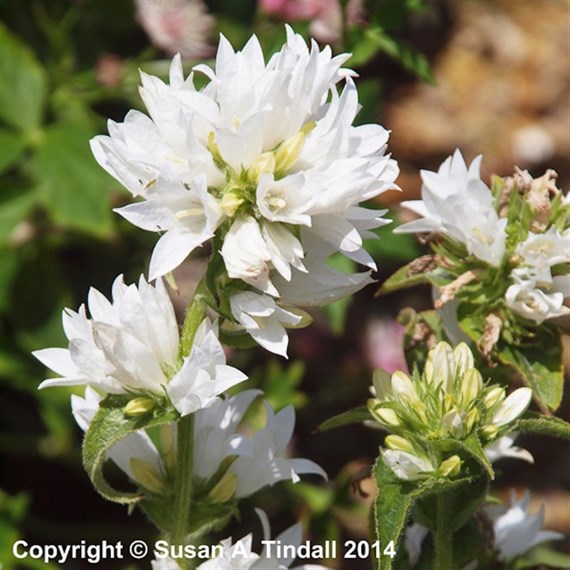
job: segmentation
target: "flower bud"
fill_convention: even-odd
[[[446,477],[454,477],[459,475],[463,461],[457,455],[453,455],[447,459],[442,462],[439,467],[438,472],[441,476]]]
[[[124,415],[128,417],[135,417],[140,416],[146,414],[150,411],[156,406],[155,402],[152,398],[146,397],[136,397],[128,402],[124,408]]]
[[[461,411],[454,409],[447,413],[442,419],[442,424],[445,429],[453,436],[457,438],[461,438],[465,434],[465,430],[464,419],[465,413]]]
[[[467,415],[465,419],[465,425],[466,431],[467,433],[471,432],[474,426],[480,419],[480,414],[478,410],[476,409],[472,409]]]
[[[237,474],[226,472],[220,480],[208,494],[208,499],[210,503],[217,504],[227,502],[234,496],[237,485],[237,481],[238,479]]]
[[[289,170],[295,163],[299,157],[303,147],[306,134],[301,130],[295,135],[282,143],[276,151],[275,154],[275,172],[279,174],[283,174]]]
[[[400,425],[400,421],[395,411],[389,408],[385,408],[379,407],[379,401],[375,399],[368,399],[368,405],[369,411],[378,422],[384,425],[392,426],[396,426]]]
[[[130,466],[133,478],[133,479],[143,487],[152,492],[158,494],[163,493],[165,485],[163,477],[158,472],[152,464],[145,460],[134,457],[133,456],[130,460]]]
[[[393,392],[400,401],[411,404],[419,399],[413,383],[407,375],[401,371],[397,371],[392,376],[391,385]]]
[[[476,398],[481,390],[483,384],[481,375],[478,370],[471,368],[464,374],[461,385],[461,390],[463,406],[467,406],[470,402]]]
[[[438,343],[434,349],[430,353],[432,356],[431,360],[433,367],[433,380],[435,385],[441,385],[445,393],[446,392],[450,392],[452,382],[453,382],[455,369],[453,351],[448,343],[443,341]]]
[[[225,215],[229,217],[232,217],[238,209],[244,202],[244,199],[234,190],[224,193],[224,194],[220,203],[220,206]]]
[[[455,364],[455,373],[460,376],[464,375],[467,371],[474,368],[474,360],[473,355],[471,350],[466,343],[462,342],[454,349],[453,353]]]
[[[498,432],[498,426],[494,425],[495,424],[491,424],[487,425],[481,429],[481,434],[485,439],[490,440],[494,439],[496,436]]]
[[[391,375],[383,369],[378,369],[373,372],[373,384],[375,391],[376,395],[380,400],[384,400],[390,397],[392,394]]]
[[[487,393],[484,398],[484,404],[487,409],[490,409],[505,398],[505,390],[499,386],[496,386]]]
[[[265,152],[260,155],[254,162],[249,171],[249,176],[256,182],[258,181],[262,174],[271,173],[275,172],[276,165],[276,161],[275,156],[273,152]]]
[[[400,436],[391,434],[386,437],[384,443],[386,447],[393,450],[398,450],[403,451],[414,454],[414,447],[410,441]]]

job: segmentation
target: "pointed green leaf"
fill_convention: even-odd
[[[131,400],[133,396],[123,395],[109,395],[101,402],[98,410],[86,433],[83,445],[83,465],[96,489],[102,496],[111,501],[123,504],[135,504],[144,497],[139,493],[126,493],[118,491],[110,486],[103,474],[103,465],[108,451],[119,441],[138,430],[157,426],[174,421],[178,418],[178,414],[175,410],[158,408],[153,412],[141,417],[133,418],[125,417],[123,410],[125,405]]]
[[[378,296],[393,292],[401,289],[423,284],[430,284],[440,286],[452,281],[454,277],[441,268],[433,266],[433,255],[426,255],[411,262],[401,268],[384,282],[376,294]]]
[[[316,428],[315,433],[320,433],[335,428],[356,423],[361,423],[368,420],[372,420],[373,418],[370,413],[367,406],[360,406],[360,407],[341,413],[326,420]]]
[[[0,119],[9,124],[27,131],[31,131],[38,128],[42,121],[42,116],[46,87],[46,79],[43,69],[33,54],[18,37],[9,32],[5,26],[0,23]]]
[[[497,355],[501,362],[510,366],[518,372],[533,391],[534,396],[537,402],[542,408],[546,407],[554,411],[559,407],[562,397],[564,381],[561,340],[559,335],[545,326],[537,336],[535,344],[527,347],[511,345],[503,345],[498,347]]]
[[[570,440],[570,423],[553,416],[547,416],[533,412],[526,412],[523,416],[516,421],[513,426],[513,431],[531,432],[543,435],[547,435],[567,440]]]

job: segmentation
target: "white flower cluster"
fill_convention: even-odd
[[[453,156],[448,157],[442,164],[437,173],[429,171],[422,171],[422,200],[402,201],[402,206],[411,210],[423,218],[406,223],[396,229],[395,233],[434,232],[442,234],[464,245],[469,253],[493,266],[499,266],[505,253],[507,218],[499,218],[495,208],[493,196],[490,190],[480,178],[480,167],[482,156],[477,157],[468,168],[460,152],[456,150]]]
[[[375,263],[363,247],[363,238],[374,236],[370,230],[386,223],[380,211],[364,209],[358,205],[393,187],[398,171],[396,163],[385,154],[389,133],[380,125],[351,126],[359,109],[352,71],[341,67],[350,55],[332,56],[329,46],[320,51],[314,41],[309,50],[304,40],[287,26],[287,44],[266,63],[257,38],[253,36],[240,53],[235,51],[222,35],[214,69],[202,64],[193,68],[210,80],[200,92],[195,89],[193,74],[184,79],[179,56],[173,59],[170,71],[170,85],[143,73],[140,93],[151,117],[131,110],[122,124],[109,122],[109,136],[99,136],[92,140],[92,150],[98,162],[139,200],[116,211],[138,227],[163,234],[154,250],[150,265],[150,280],[175,269],[192,251],[216,235],[222,240],[220,250],[229,278],[242,280],[260,293],[258,302],[271,312],[272,322],[290,325],[296,319],[278,310],[280,304],[323,304],[352,293],[370,282],[369,273],[346,275],[332,270],[324,263],[335,250],[374,270]],[[231,306],[239,323],[251,299],[236,298]],[[286,351],[283,339],[276,344],[268,341],[281,355]],[[342,80],[345,85],[339,94],[337,84]]]
[[[515,268],[511,274],[511,278],[514,282],[507,291],[505,297],[508,306],[517,313],[540,324],[546,319],[566,316],[570,315],[570,308],[563,305],[564,298],[570,297],[570,274],[552,276],[552,267],[559,264],[570,263],[570,229],[561,232],[554,225],[541,235],[530,231],[526,240],[517,246],[516,253],[522,258],[521,267]]]
[[[218,483],[207,495],[211,503],[224,502],[234,498],[238,499],[249,496],[266,486],[284,480],[299,481],[299,474],[315,474],[326,478],[326,473],[315,463],[307,459],[295,458],[291,459],[286,456],[286,449],[293,433],[295,418],[293,407],[288,406],[276,414],[265,401],[266,424],[251,437],[241,434],[237,430],[245,412],[261,392],[256,390],[247,390],[225,400],[219,399],[209,407],[195,413],[193,476],[196,488],[203,486],[216,475],[228,458],[233,459]],[[176,454],[176,433],[175,424],[167,424],[161,428],[162,454],[144,430],[140,430],[122,439],[111,448],[107,457],[119,466],[132,480],[149,490],[158,493],[164,491],[167,472],[173,465]],[[87,386],[84,398],[72,395],[72,406],[74,417],[81,428],[86,431],[98,409],[101,396]]]
[[[493,267],[498,267],[505,262],[508,217],[499,217],[493,194],[480,178],[480,155],[468,167],[458,149],[454,155],[445,160],[437,173],[422,171],[422,200],[405,201],[401,204],[423,218],[402,225],[394,232],[436,232],[464,245],[470,254]],[[531,228],[525,241],[518,244],[510,261],[518,259],[517,267],[510,274],[511,283],[505,295],[506,305],[514,312],[539,324],[548,319],[570,315],[570,309],[563,305],[564,299],[570,296],[570,274],[552,275],[552,266],[570,262],[570,228],[562,231],[551,225],[544,233],[535,233]]]
[[[51,348],[39,350],[33,353],[40,361],[63,377],[44,381],[39,387],[87,385],[109,394],[150,393],[162,396],[165,390],[176,410],[183,416],[212,405],[223,392],[247,378],[241,371],[227,365],[222,346],[217,338],[216,327],[206,318],[198,328],[190,355],[182,359],[179,353],[180,339],[173,307],[165,287],[159,278],[154,288],[141,276],[138,285],[126,285],[120,275],[112,285],[112,302],[93,287],[88,295],[89,319],[84,305],[76,312],[66,308],[62,315],[63,327],[69,341],[69,348]]]

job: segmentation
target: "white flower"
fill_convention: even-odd
[[[88,302],[91,318],[87,317],[85,306],[81,306],[78,313],[66,308],[63,314],[63,326],[69,341],[69,348],[48,348],[33,353],[41,362],[63,377],[43,381],[40,387],[84,385],[91,386],[106,393],[119,394],[148,391],[162,395],[165,388],[176,409],[183,415],[211,405],[219,395],[230,387],[246,379],[245,375],[235,368],[226,365],[223,350],[212,325],[207,318],[200,325],[190,354],[180,364],[179,359],[179,332],[170,298],[161,280],[153,287],[141,276],[138,286],[124,284],[123,277],[119,276],[112,285],[112,303],[94,288],[89,291]]]
[[[527,387],[523,387],[512,392],[502,403],[493,416],[492,420],[492,424],[500,427],[512,422],[520,416],[528,407],[532,399],[532,390]]]
[[[494,266],[499,266],[505,252],[506,228],[507,218],[500,219],[494,207],[494,199],[492,193],[480,178],[480,167],[481,157],[477,157],[468,168],[459,150],[452,156],[445,160],[437,172],[422,171],[422,200],[405,201],[401,204],[423,218],[404,224],[394,231],[402,233],[417,232],[437,232],[465,245],[469,253]]]
[[[317,237],[352,259],[375,269],[375,264],[363,248],[362,239],[385,222],[378,211],[369,211],[357,205],[391,188],[398,172],[396,163],[385,155],[388,132],[378,125],[351,126],[359,109],[352,71],[341,67],[349,55],[333,56],[329,47],[321,51],[313,41],[311,48],[287,26],[287,44],[266,63],[255,35],[239,53],[221,36],[214,70],[202,64],[194,68],[209,80],[201,91],[195,91],[192,74],[184,80],[179,56],[172,60],[169,85],[143,73],[141,95],[151,118],[132,110],[121,124],[109,122],[109,136],[97,136],[91,143],[96,160],[134,195],[144,201],[118,209],[119,213],[137,226],[150,231],[165,231],[152,254],[150,276],[152,280],[177,267],[190,252],[206,241],[224,224],[222,254],[229,275],[276,297],[281,291],[274,285],[274,276],[290,283],[295,272],[307,272],[305,257],[310,254],[309,239]],[[345,82],[340,94],[336,84]]]
[[[252,438],[252,456],[239,456],[230,467],[228,472],[237,474],[236,497],[241,498],[252,494],[267,485],[272,485],[278,481],[285,480],[299,481],[299,474],[318,474],[326,479],[326,473],[315,463],[309,460],[300,458],[288,459],[285,455],[287,446],[293,433],[295,418],[294,407],[289,405],[276,414],[266,401],[265,406],[267,419],[265,427],[259,430]]]
[[[196,570],[288,570],[296,557],[279,557],[272,555],[276,553],[277,549],[275,545],[279,545],[281,552],[292,549],[296,551],[301,544],[302,536],[302,524],[297,523],[284,531],[273,540],[273,554],[270,547],[265,546],[260,556],[252,550],[252,535],[250,534],[238,540],[233,545],[231,537],[220,542],[223,551],[220,555],[199,565]],[[263,541],[271,541],[271,533],[268,518],[262,510],[256,508],[256,512],[259,517],[263,528]],[[293,570],[327,570],[327,568],[319,565],[301,565],[290,569]]]
[[[237,369],[225,364],[226,360],[222,345],[218,339],[215,328],[206,317],[197,330],[189,356],[185,358],[181,368],[171,379],[166,388],[168,394],[174,406],[183,416],[210,406],[217,400],[218,396],[233,386],[247,379],[247,376]]]
[[[382,451],[382,457],[385,464],[390,467],[396,476],[401,479],[408,481],[413,481],[428,477],[430,473],[434,472],[435,468],[428,460],[404,451],[387,449]]]
[[[544,508],[534,515],[529,514],[530,495],[528,490],[519,501],[517,500],[515,492],[511,490],[510,501],[510,506],[508,510],[504,509],[488,508],[489,512],[494,519],[495,544],[500,552],[500,558],[507,562],[526,552],[538,544],[547,541],[561,539],[563,535],[557,532],[540,530],[544,521]]]
[[[218,399],[213,405],[196,413],[194,422],[194,477],[199,481],[206,481],[214,475],[225,458],[239,455],[251,456],[253,452],[251,441],[247,436],[237,433],[237,429],[245,413],[255,398],[263,393],[259,390],[246,390],[230,398],[223,400]]]
[[[288,336],[285,328],[292,328],[301,326],[305,318],[298,310],[292,311],[280,306],[272,297],[251,292],[240,292],[230,297],[230,304],[233,316],[253,338],[259,344],[269,351],[287,357]]]
[[[518,433],[514,432],[500,438],[492,444],[486,447],[484,450],[485,455],[490,462],[494,462],[502,458],[509,457],[523,460],[534,464],[534,459],[530,452],[523,448],[513,445]]]
[[[207,14],[206,8],[201,0],[135,0],[137,20],[145,30],[155,45],[173,55],[179,52],[184,58],[196,59],[208,55],[211,50],[208,44],[208,37],[215,23],[214,18]]]

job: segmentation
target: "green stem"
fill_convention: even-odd
[[[182,357],[188,356],[192,347],[195,335],[198,328],[204,318],[206,306],[205,301],[208,290],[204,278],[198,285],[188,308],[182,328],[182,336],[180,349]]]
[[[194,431],[194,415],[190,414],[181,418],[177,424],[177,454],[175,475],[174,510],[173,524],[170,535],[172,545],[185,545],[189,522],[192,503],[193,479],[193,453]],[[196,332],[204,318],[206,307],[204,300],[208,289],[203,279],[199,284],[189,305],[182,328],[181,351],[181,356],[185,357],[190,353]]]
[[[171,543],[174,545],[184,545],[187,531],[192,499],[193,444],[194,430],[194,418],[193,414],[189,414],[181,419],[177,425],[177,460],[175,478],[175,508],[174,521],[171,536]]]
[[[450,514],[447,507],[446,494],[441,492],[437,497],[436,509],[436,528],[434,536],[436,559],[435,567],[439,570],[451,570],[452,566],[452,544],[453,534],[449,526]]]

